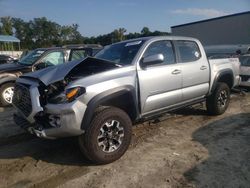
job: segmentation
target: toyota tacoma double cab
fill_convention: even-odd
[[[104,164],[112,162],[120,158],[129,147],[132,133],[131,125],[151,119],[173,110],[206,101],[208,114],[217,115],[224,113],[230,102],[230,89],[239,84],[239,59],[215,59],[208,61],[207,57],[201,44],[197,39],[184,37],[165,36],[163,37],[149,37],[130,40],[117,43],[107,46],[93,57],[88,57],[80,61],[74,61],[70,63],[49,68],[21,76],[16,82],[13,103],[16,110],[14,117],[15,123],[39,137],[52,139],[64,137],[78,137],[79,145],[84,157],[96,164]]]
[[[89,45],[69,45],[61,47],[43,48],[39,48],[32,51],[25,56],[18,60],[11,62],[13,63],[4,64],[0,65],[0,106],[9,106],[12,102],[13,92],[14,88],[14,84],[17,78],[23,74],[36,71],[44,68],[61,64],[71,61],[75,60],[82,59],[87,56],[92,56],[98,50],[102,48],[100,45],[87,44]]]

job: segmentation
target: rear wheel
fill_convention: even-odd
[[[87,131],[83,135],[79,136],[79,145],[81,150],[86,158],[92,162],[96,164],[105,164],[110,163],[118,159],[125,153],[129,146],[131,138],[132,132],[132,125],[131,121],[129,117],[125,112],[120,109],[113,107],[108,107],[101,110],[97,112],[94,116],[90,125],[85,131]]]
[[[14,92],[14,83],[7,83],[3,85],[0,88],[0,105],[3,107],[11,105]]]
[[[207,98],[206,104],[208,113],[212,115],[220,115],[224,113],[228,107],[230,100],[230,90],[227,84],[223,83],[218,83],[212,95]]]

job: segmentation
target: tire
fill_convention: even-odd
[[[227,84],[219,82],[216,87],[213,93],[207,99],[206,104],[207,110],[210,115],[220,115],[224,113],[227,109],[230,101],[230,90]]]
[[[83,135],[79,136],[78,140],[80,148],[85,158],[86,158],[90,161],[95,164],[107,164],[119,159],[126,151],[130,144],[132,133],[132,125],[131,120],[127,114],[119,108],[111,107],[107,107],[97,111],[94,116],[90,124]]]
[[[9,106],[11,105],[12,101],[14,87],[14,83],[7,83],[3,85],[0,88],[0,106],[4,107]]]

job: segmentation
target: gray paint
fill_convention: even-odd
[[[244,13],[226,16],[208,20],[175,26],[172,26],[171,29],[173,35],[185,36],[198,38],[202,43],[203,45],[234,44],[250,44],[250,12],[246,12]]]
[[[42,130],[32,127],[28,130],[40,137],[51,138],[80,135],[85,131],[81,129],[81,122],[84,116],[90,100],[96,96],[103,93],[113,91],[120,87],[129,86],[135,90],[138,95],[140,102],[134,105],[141,105],[141,110],[138,118],[173,107],[177,107],[199,99],[204,99],[210,92],[215,80],[217,74],[225,70],[232,70],[235,79],[233,85],[237,85],[239,80],[239,63],[238,59],[221,59],[208,61],[204,50],[201,44],[197,39],[182,37],[165,36],[167,37],[158,37],[148,38],[135,57],[130,66],[113,69],[85,76],[69,83],[65,89],[68,89],[80,86],[85,88],[86,92],[73,101],[68,103],[56,104],[47,104],[43,107],[38,99],[39,95],[37,87],[39,85],[37,79],[43,80],[45,84],[53,83],[59,79],[65,77],[71,70],[67,65],[67,70],[60,75],[53,77],[55,73],[52,69],[44,69],[43,74],[38,73],[23,77],[16,81],[20,84],[26,84],[30,86],[30,92],[32,104],[32,112],[29,117],[25,117],[19,109],[14,105],[17,109],[17,115],[20,116],[20,113],[30,123],[34,123],[34,116],[40,112],[47,114],[61,117],[59,127],[45,128]],[[200,50],[201,54],[200,58],[194,62],[187,62],[185,63],[179,62],[169,65],[159,65],[151,67],[141,67],[140,63],[144,53],[151,43],[163,40],[186,40],[196,42]],[[73,70],[77,63],[70,63]],[[48,80],[43,79],[47,71]],[[86,60],[84,60],[78,64],[84,64]],[[178,74],[174,73],[178,70]],[[29,79],[33,77],[36,79]],[[101,61],[97,59],[95,61]]]

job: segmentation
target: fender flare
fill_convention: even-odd
[[[11,74],[1,77],[0,78],[0,86],[8,82],[15,82],[16,81],[18,77],[14,76],[16,75]]]
[[[138,107],[136,97],[135,88],[129,85],[124,86],[120,87],[119,87],[105,91],[97,95],[90,100],[87,105],[87,108],[84,114],[81,126],[81,129],[84,130],[89,126],[96,109],[101,105],[108,101],[109,101],[115,98],[116,99],[122,98],[124,95],[129,94],[132,99],[133,106],[133,110],[134,108],[136,114],[134,115],[137,117],[139,113],[138,112]]]
[[[211,92],[209,93],[213,93],[214,89],[215,91],[216,86],[220,79],[222,77],[226,75],[230,75],[230,76],[232,80],[232,82],[234,82],[234,78],[233,74],[234,75],[232,70],[230,69],[224,69],[226,70],[219,71],[216,75],[214,79],[213,86],[212,84]],[[233,86],[233,83],[232,84]]]

